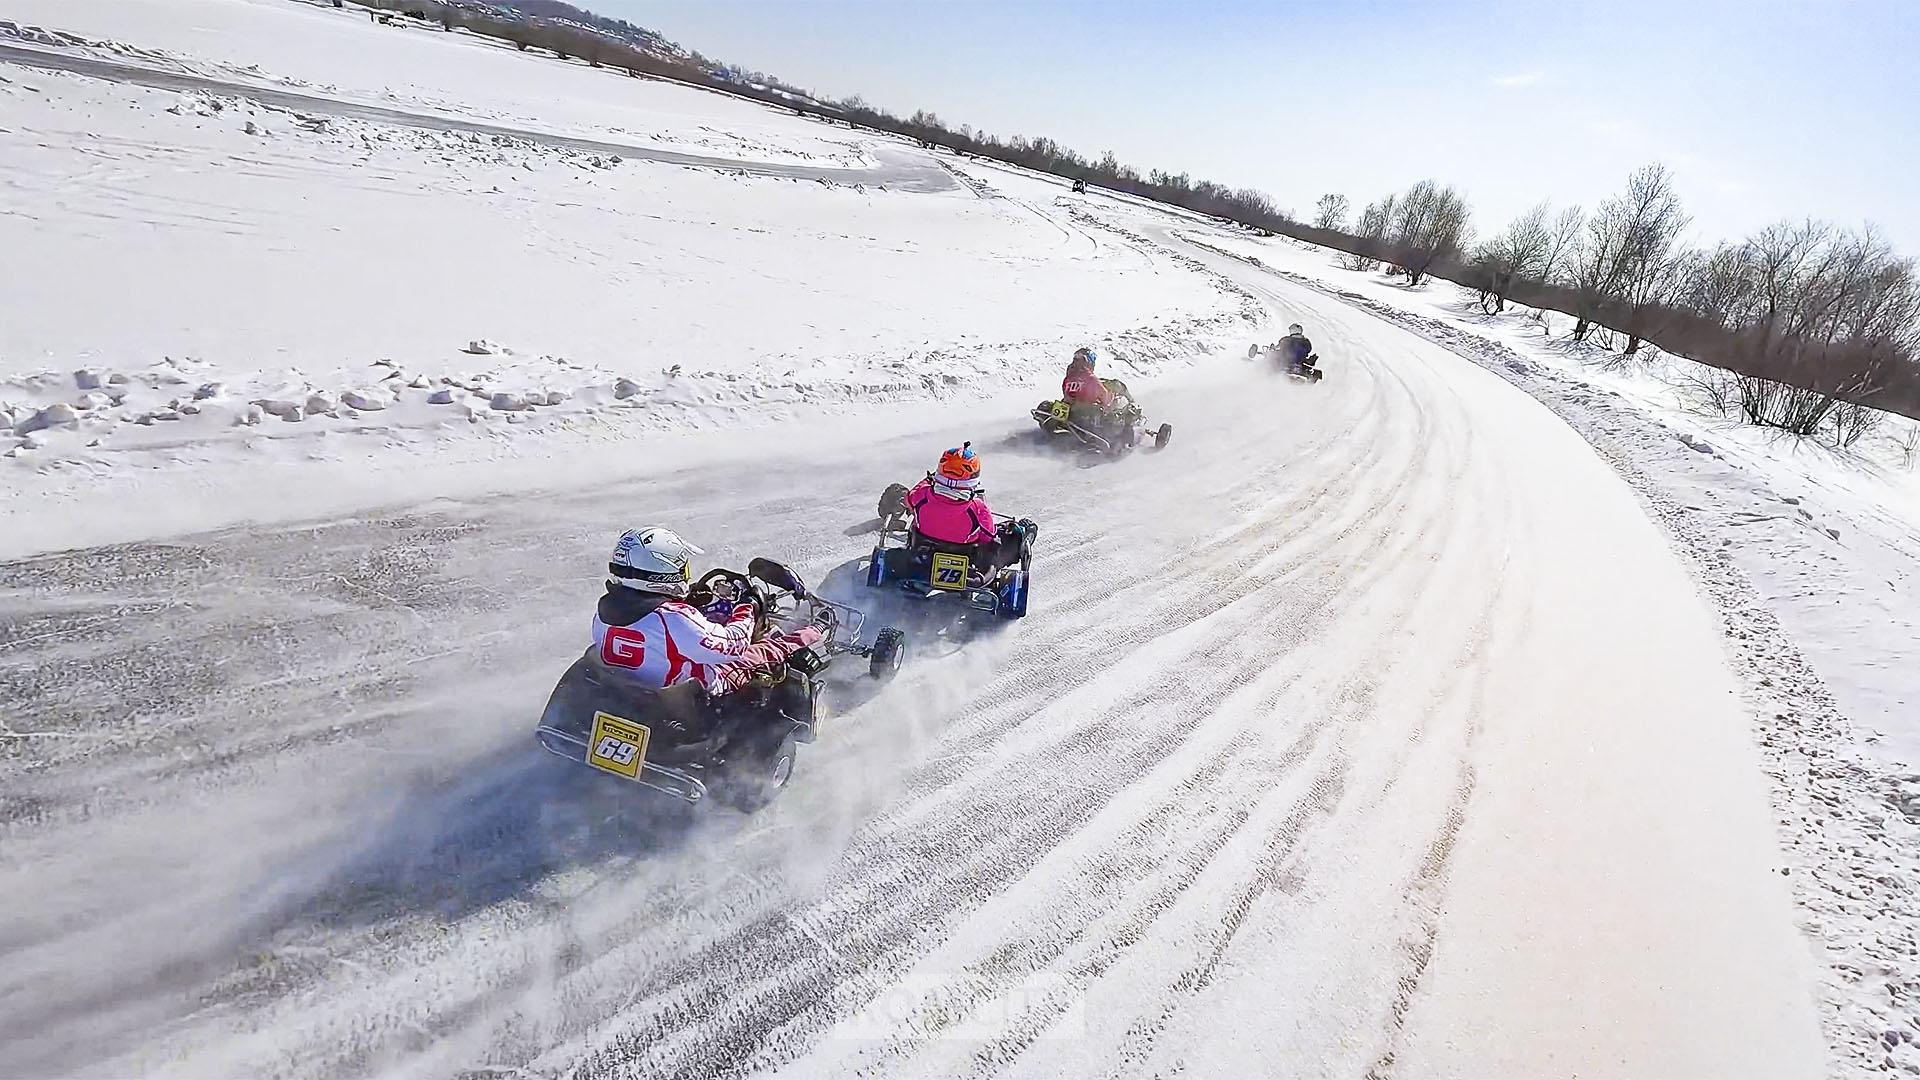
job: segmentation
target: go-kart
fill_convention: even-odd
[[[1263,347],[1256,344],[1248,347],[1247,356],[1249,360],[1257,359],[1271,361],[1285,374],[1299,382],[1316,383],[1322,379],[1324,372],[1316,366],[1319,358],[1316,353],[1311,353],[1302,360],[1296,362],[1286,351],[1277,344]]]
[[[1156,429],[1146,429],[1141,409],[1121,382],[1114,380],[1106,383],[1115,393],[1116,403],[1109,408],[1060,400],[1043,401],[1029,413],[1039,426],[1043,437],[1051,441],[1054,437],[1072,435],[1083,446],[1102,454],[1126,454],[1150,437],[1156,450],[1164,448],[1170,440],[1172,429],[1171,424],[1163,423]]]
[[[748,813],[767,805],[791,777],[798,745],[816,740],[822,716],[820,700],[824,673],[840,656],[865,657],[869,676],[885,681],[898,672],[906,653],[905,635],[896,627],[881,628],[871,645],[858,645],[866,615],[813,594],[793,571],[771,560],[754,558],[745,575],[715,569],[691,586],[688,601],[703,607],[722,585],[755,606],[754,639],[811,624],[822,629],[822,640],[791,655],[778,669],[755,676],[746,687],[715,699],[700,682],[691,680],[656,691],[634,686],[626,675],[606,664],[598,648],[590,648],[566,670],[553,691],[535,732],[546,751],[696,804],[712,799]]]
[[[1011,555],[1002,566],[982,566],[980,547],[939,541],[922,535],[914,528],[906,500],[910,490],[903,484],[891,484],[881,495],[877,510],[882,525],[867,568],[866,585],[873,588],[891,584],[903,593],[921,600],[956,596],[972,609],[1011,619],[1023,618],[1027,612],[1032,546],[1038,535],[1038,525],[1025,518],[1001,521],[996,529],[1002,549]]]

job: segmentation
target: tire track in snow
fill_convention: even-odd
[[[1250,959],[1297,956],[1298,993],[1350,1012],[1350,1048],[1300,1038],[1325,1073],[1393,1075],[1403,1023],[1435,948],[1454,840],[1471,811],[1485,651],[1500,652],[1529,587],[1510,532],[1526,518],[1468,409],[1439,374],[1357,347],[1319,389],[1277,387],[1256,367],[1231,391],[1149,399],[1190,404],[1174,449],[1091,471],[1023,453],[998,455],[995,470],[1043,522],[1035,616],[918,665],[878,699],[852,704],[806,757],[797,789],[761,818],[685,820],[643,809],[626,788],[597,799],[579,777],[526,766],[525,725],[575,633],[605,537],[609,493],[543,495],[537,511],[484,503],[445,510],[472,527],[433,546],[432,569],[407,571],[409,531],[370,541],[364,521],[294,536],[203,538],[192,556],[246,584],[294,554],[358,583],[425,574],[423,590],[327,591],[316,577],[297,610],[349,637],[385,628],[400,644],[295,664],[293,651],[221,676],[206,710],[165,705],[152,745],[218,744],[171,760],[140,796],[81,797],[72,758],[44,764],[33,842],[71,841],[93,811],[112,816],[221,788],[283,752],[301,769],[404,746],[438,709],[473,709],[512,738],[478,735],[340,867],[311,870],[248,957],[210,946],[192,968],[131,986],[129,1008],[180,992],[198,1004],[168,1020],[135,1017],[118,1057],[64,1058],[62,1072],[336,1076],[518,1071],[539,1076],[895,1075],[1130,1075],[1194,1072],[1193,1039]],[[822,476],[785,465],[697,469],[611,492],[623,515],[672,506],[692,533],[823,562],[847,556],[845,540],[786,536],[811,504],[866,506],[879,473],[920,468],[923,441],[875,446],[872,461]],[[1042,1036],[1063,1002],[1045,1002],[988,1040],[949,1039],[951,1018],[909,1017],[874,1044],[837,1038],[834,1025],[919,973],[965,976],[950,1004],[959,1009],[1055,971],[1100,1000],[1096,1034],[1068,1047]],[[182,669],[229,645],[236,621],[266,624],[249,593],[149,628],[155,642],[172,631]],[[328,679],[345,673],[359,702],[337,745],[262,737],[242,722],[246,709],[279,694],[296,733],[330,730]],[[67,637],[0,654],[36,677],[91,656],[77,624]],[[510,620],[526,635],[467,658],[412,660]],[[449,630],[416,625],[429,595],[459,598]],[[51,720],[101,706],[82,689],[73,702],[35,691]],[[1329,318],[1329,341],[1362,340],[1358,326]],[[85,552],[46,564],[84,581]],[[556,595],[550,577],[577,572],[588,587]],[[1326,977],[1354,955],[1364,960],[1339,984]],[[1360,896],[1378,905],[1336,920]],[[792,500],[798,476],[817,498]]]
[[[1274,528],[1274,520],[1257,520],[1217,540],[1215,546],[1229,553],[1245,545],[1253,537],[1263,537],[1271,544],[1281,544],[1306,536],[1311,537],[1313,526],[1320,524],[1321,514],[1313,514],[1305,527],[1293,532]],[[1260,563],[1272,553],[1264,552],[1234,560],[1229,565],[1230,579],[1243,582],[1267,580]],[[1045,748],[1047,759],[1058,762],[1069,762],[1077,766],[1097,765],[1074,752],[1089,749],[1088,745],[1077,740],[1065,740]],[[1335,550],[1366,552],[1375,545],[1367,541],[1353,543],[1352,530],[1358,522],[1349,522],[1330,537],[1316,538],[1321,540],[1346,541],[1349,543],[1315,544],[1316,550],[1330,547]],[[1244,665],[1230,671],[1224,686],[1235,687],[1243,684],[1262,668],[1270,663],[1271,658],[1264,654],[1248,658]],[[1373,509],[1391,506],[1392,500],[1414,483],[1416,478],[1413,470],[1403,470],[1383,498],[1368,505]],[[1235,626],[1189,650],[1191,655],[1207,654],[1218,648],[1220,640],[1230,641],[1245,633],[1247,627]],[[698,1065],[695,1061],[684,1059],[647,1061],[650,1068],[668,1073],[681,1074]],[[1179,597],[1171,607],[1175,610],[1192,607],[1196,595],[1208,593],[1219,595],[1222,590],[1219,580],[1209,580],[1205,588]],[[607,1051],[600,1060],[611,1062],[637,1050],[649,1039],[637,1037],[630,1043],[622,1043]],[[1335,494],[1322,487],[1312,492],[1319,496],[1310,503],[1315,510],[1345,505],[1347,498],[1327,496]],[[750,1064],[737,1070],[743,1072],[778,1065],[786,1058],[777,1053],[769,1053],[764,1050]],[[1075,734],[1092,736],[1092,747],[1108,746],[1113,736],[1121,733],[1096,730]],[[1100,623],[1102,612],[1094,610],[1073,612],[1076,619]],[[728,1041],[727,1061],[738,1062],[743,1045]],[[1401,536],[1416,536],[1436,518],[1432,517],[1421,520],[1415,528],[1405,530]],[[1051,823],[1061,819],[1060,807],[1050,805],[1043,816]],[[950,881],[941,881],[931,895],[946,896],[954,883]],[[1375,451],[1374,458],[1380,460],[1379,441],[1364,438],[1361,443]],[[1160,670],[1181,670],[1177,663],[1160,661],[1156,658],[1155,667]],[[788,993],[784,997],[823,1000],[820,994]],[[989,793],[978,801],[991,806],[1002,796],[998,793]],[[847,954],[844,942],[835,941],[833,951],[836,957]],[[798,1020],[798,1014],[781,1018],[779,1022],[788,1025],[788,1032]],[[1019,847],[1023,849],[1034,846],[1031,837],[1019,835]],[[922,859],[915,862],[914,866],[941,865],[938,859]],[[1121,702],[1122,708],[1136,708],[1147,702],[1143,700]],[[1392,564],[1394,552],[1379,559],[1377,564],[1383,567]],[[1341,597],[1337,595],[1328,598],[1323,608],[1332,609]],[[1295,568],[1312,565],[1303,554],[1295,563]],[[777,947],[762,951],[772,955],[784,955],[786,951]],[[724,990],[725,979],[716,991],[716,1005]],[[1445,515],[1446,507],[1434,508],[1434,517]],[[1359,484],[1353,473],[1345,473],[1345,477],[1353,484]],[[1212,703],[1212,697],[1202,696],[1203,706]],[[1376,513],[1368,516],[1384,520],[1389,516]],[[977,843],[985,837],[968,837],[969,842]],[[1215,768],[1224,769],[1224,761],[1214,762]],[[1124,607],[1126,598],[1122,597],[1114,603]],[[1175,734],[1183,737],[1190,728],[1184,728]],[[989,854],[988,859],[998,859],[998,851]],[[1288,500],[1276,500],[1285,510]],[[1350,490],[1339,494],[1344,497],[1353,494]],[[1287,584],[1287,577],[1281,576],[1280,584]],[[990,704],[997,707],[1000,703],[989,698]],[[947,856],[953,852],[943,851],[938,855]],[[1243,598],[1235,597],[1231,602],[1238,603]],[[1075,776],[1085,776],[1083,772],[1076,770]],[[1143,625],[1151,625],[1153,621],[1143,620]],[[1403,519],[1399,523],[1404,530],[1406,524]],[[968,870],[967,875],[972,876],[976,871]],[[723,1071],[712,1075],[729,1075]],[[981,992],[990,992],[992,988],[988,987]],[[885,890],[873,889],[869,892],[880,892]],[[1102,793],[1111,797],[1112,791]],[[1423,427],[1417,433],[1424,434]],[[1202,618],[1215,618],[1211,615]]]

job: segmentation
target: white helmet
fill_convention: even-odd
[[[1287,331],[1289,336],[1302,336],[1304,333],[1303,327],[1297,323],[1293,323],[1288,326]]]
[[[626,531],[617,542],[609,561],[609,585],[618,585],[641,591],[684,597],[688,594],[691,577],[691,557],[704,552],[670,530],[655,525]]]

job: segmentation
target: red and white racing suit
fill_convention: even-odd
[[[723,695],[743,687],[755,672],[765,669],[820,639],[821,631],[814,626],[752,643],[753,607],[739,603],[723,623],[711,622],[701,610],[683,601],[668,600],[626,626],[609,626],[597,612],[593,622],[593,637],[603,663],[626,672],[640,685],[655,690],[689,681],[700,681],[710,695]]]

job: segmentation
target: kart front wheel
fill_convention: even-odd
[[[1163,423],[1156,431],[1154,437],[1154,446],[1156,450],[1164,448],[1170,440],[1172,428],[1170,423]]]
[[[883,681],[891,680],[898,672],[903,664],[906,654],[906,641],[904,632],[894,627],[884,627],[877,635],[871,652],[869,673],[872,678]]]

